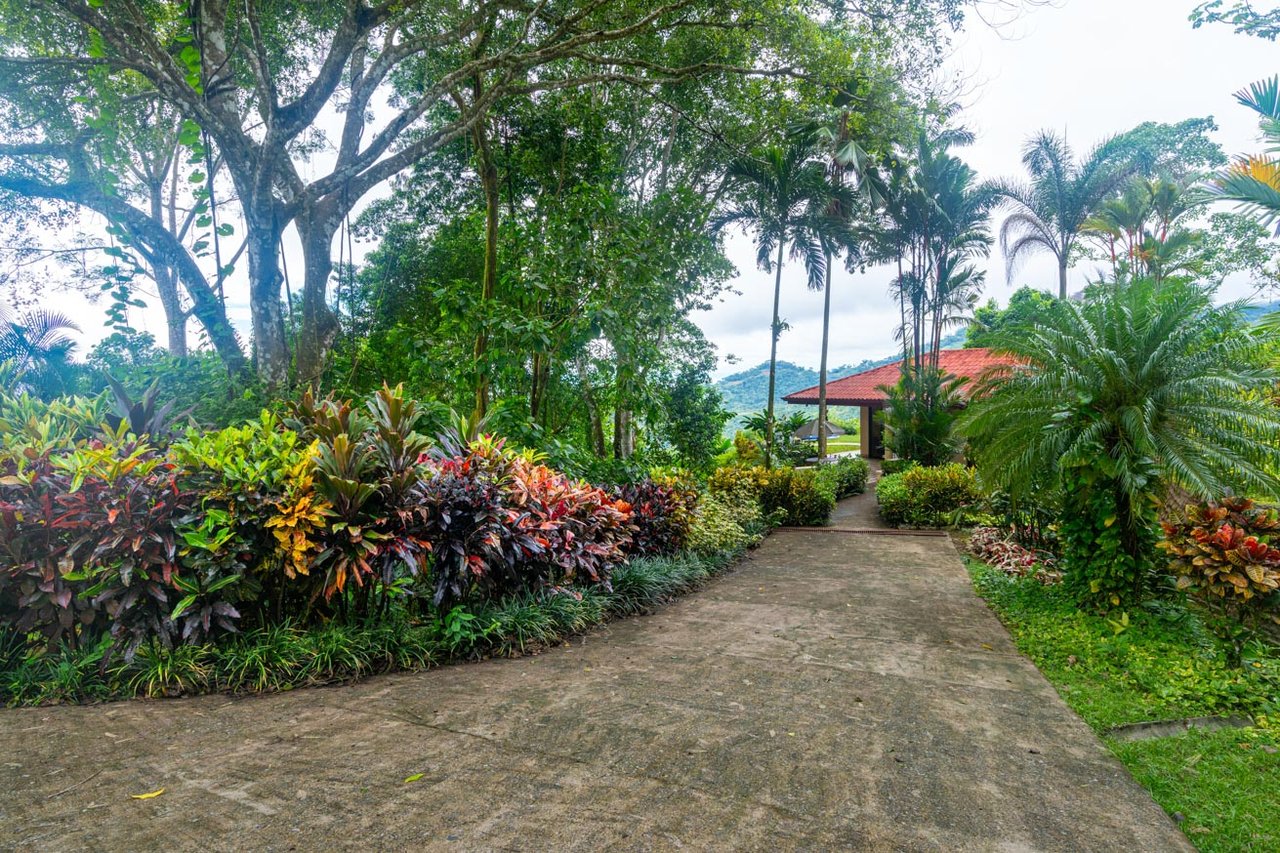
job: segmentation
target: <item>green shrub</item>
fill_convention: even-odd
[[[757,499],[749,493],[737,492],[723,493],[706,495],[697,506],[686,544],[691,551],[702,554],[714,554],[724,552],[738,552],[756,543],[762,538],[766,525]]]
[[[759,443],[739,429],[735,434],[733,444],[739,463],[745,465],[752,465],[757,464],[762,460],[763,454]]]
[[[1064,571],[1064,584],[1078,602],[1107,608],[1138,602],[1144,599],[1155,577],[1153,570],[1157,561],[1158,528],[1154,503],[1147,502],[1131,503],[1122,486],[1115,478],[1083,466],[1064,472],[1063,515],[1059,525]]]
[[[883,475],[876,484],[875,493],[881,518],[889,525],[896,527],[906,524],[910,507],[910,496],[903,481],[905,475],[901,473]]]
[[[869,466],[866,460],[859,457],[842,457],[822,464],[818,468],[819,476],[833,484],[835,493],[837,499],[864,493],[869,474]]]
[[[957,463],[933,467],[914,467],[903,473],[883,476],[877,485],[876,493],[882,519],[894,526],[938,527],[956,523],[964,512],[975,510],[984,498],[973,470]]]
[[[853,465],[828,473],[820,473],[819,469],[797,469],[782,467],[772,469],[733,467],[718,469],[710,478],[707,491],[712,495],[733,494],[737,501],[753,495],[766,524],[771,525],[818,526],[826,523],[834,506],[840,482],[855,486],[860,475],[865,488],[865,472],[859,473],[859,466]]]
[[[836,486],[833,478],[822,477],[816,469],[801,469],[793,471],[788,481],[788,488],[785,507],[786,513],[786,524],[794,526],[822,526],[828,522],[836,501]]]
[[[770,469],[756,469],[759,485],[759,498],[762,511],[771,524],[779,524],[788,523],[789,510],[791,497],[791,482],[795,469],[785,467]]]
[[[753,499],[758,501],[762,486],[762,477],[766,471],[763,467],[755,466],[732,465],[717,469],[708,479],[707,488],[708,493],[715,495],[729,494],[748,495]]]
[[[886,459],[882,462],[881,468],[883,475],[898,474],[919,466],[917,462],[911,460],[898,458]]]

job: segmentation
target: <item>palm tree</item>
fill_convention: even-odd
[[[966,321],[976,305],[985,277],[968,261],[988,254],[991,241],[987,221],[996,196],[990,186],[979,183],[975,172],[949,150],[954,146],[973,142],[967,130],[949,129],[940,132],[919,134],[909,163],[900,157],[892,166],[883,240],[878,241],[877,259],[898,261],[898,274],[890,287],[900,303],[903,358],[900,382],[892,388],[885,422],[891,449],[901,457],[931,465],[949,453],[953,396],[944,392],[953,380],[939,369],[943,330]]]
[[[1022,363],[1011,373],[982,381],[960,425],[975,453],[984,481],[1020,500],[1035,500],[1036,484],[1057,482],[1064,486],[1062,533],[1068,578],[1080,598],[1116,603],[1141,596],[1154,555],[1154,503],[1172,483],[1205,500],[1229,494],[1277,494],[1280,465],[1280,410],[1270,400],[1279,374],[1264,365],[1277,333],[1246,330],[1239,305],[1213,306],[1210,291],[1186,283],[1141,281],[1098,289],[1084,305],[1065,301],[1034,325],[998,339],[997,348]]]
[[[79,327],[65,315],[41,309],[16,314],[0,304],[0,363],[9,363],[17,384],[40,395],[65,390],[65,374],[76,343],[66,332],[80,332]]]
[[[1211,194],[1225,200],[1234,201],[1259,216],[1264,225],[1270,225],[1280,219],[1280,162],[1274,155],[1280,151],[1280,76],[1253,84],[1235,95],[1237,101],[1257,113],[1260,118],[1260,127],[1267,150],[1265,154],[1240,157],[1210,182],[1208,189]]]
[[[988,254],[991,240],[988,230],[989,212],[996,199],[993,189],[978,182],[975,171],[949,151],[952,146],[972,142],[972,136],[965,131],[949,130],[931,136],[922,132],[918,137],[910,166],[903,172],[900,164],[891,185],[886,234],[898,259],[899,273],[892,286],[901,306],[904,358],[913,352],[915,368],[937,362],[942,328],[955,320],[961,292],[973,295],[983,278],[963,262]]]
[[[814,159],[812,141],[808,134],[792,134],[784,146],[769,146],[752,155],[740,157],[730,164],[725,178],[734,198],[733,207],[713,220],[713,227],[717,232],[734,224],[754,233],[758,264],[762,270],[775,272],[766,426],[765,465],[771,466],[774,443],[774,423],[777,347],[782,328],[779,312],[784,253],[789,245],[791,257],[804,261],[810,288],[820,287],[825,274],[825,258],[822,245],[806,222],[813,210],[825,208],[830,192],[823,164]]]
[[[833,125],[820,124],[813,130],[817,148],[828,153],[827,174],[831,194],[824,209],[811,211],[809,227],[822,244],[825,265],[823,320],[819,375],[817,457],[821,460],[826,458],[828,409],[827,403],[828,361],[830,329],[830,309],[834,258],[842,250],[846,252],[851,266],[861,255],[856,233],[851,226],[856,204],[860,201],[873,209],[885,200],[886,189],[876,173],[875,161],[851,132],[851,115],[849,107],[853,100],[854,81],[839,92],[834,104],[842,110]]]
[[[1059,275],[1059,298],[1067,298],[1067,274],[1072,252],[1083,225],[1132,173],[1136,167],[1134,159],[1125,156],[1126,149],[1120,139],[1114,137],[1097,145],[1079,163],[1064,138],[1047,129],[1033,137],[1024,148],[1022,161],[1030,177],[1029,182],[999,181],[992,186],[1010,212],[1000,229],[1000,242],[1010,278],[1024,256],[1034,251],[1048,251],[1057,259]]]
[[[1200,265],[1191,253],[1203,239],[1203,233],[1180,226],[1186,217],[1197,212],[1199,199],[1178,183],[1160,178],[1155,179],[1137,178],[1130,181],[1119,194],[1107,200],[1081,227],[1081,234],[1099,241],[1110,256],[1113,278],[1118,280],[1125,275],[1137,278],[1151,278],[1158,284],[1177,272],[1196,272]]]

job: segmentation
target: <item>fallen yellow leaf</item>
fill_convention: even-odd
[[[422,773],[418,773],[409,776],[404,779],[404,783],[410,783],[415,782],[421,779],[426,774]]]
[[[160,796],[166,791],[163,787],[152,792],[141,794],[129,795],[134,799],[142,800],[151,799]]]

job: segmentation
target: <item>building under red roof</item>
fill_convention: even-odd
[[[873,412],[884,408],[888,396],[879,387],[896,385],[900,379],[902,362],[900,358],[892,363],[827,382],[827,402],[829,406],[852,406],[861,408],[861,424],[862,456],[869,458],[883,458],[883,428]],[[939,354],[939,367],[946,373],[965,380],[960,393],[965,395],[972,380],[981,377],[989,371],[1007,369],[1017,363],[1016,359],[984,348],[942,350]],[[795,392],[782,397],[785,402],[802,405],[818,405],[818,386]]]

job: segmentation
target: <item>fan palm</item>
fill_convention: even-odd
[[[1143,280],[1100,290],[1083,305],[1063,301],[1036,325],[1000,339],[996,347],[1022,363],[1011,375],[986,378],[961,422],[986,481],[1020,499],[1033,498],[1036,483],[1058,481],[1067,486],[1062,527],[1068,570],[1082,595],[1129,596],[1140,594],[1153,543],[1152,506],[1167,484],[1174,484],[1203,499],[1234,493],[1278,494],[1274,472],[1280,469],[1280,410],[1269,401],[1278,373],[1265,365],[1265,349],[1275,341],[1275,333],[1246,330],[1239,305],[1214,307],[1208,291],[1177,281],[1163,284]],[[1103,544],[1118,536],[1110,556]]]
[[[65,383],[65,374],[76,343],[67,333],[81,331],[69,317],[56,312],[39,309],[16,314],[0,304],[0,362],[11,363],[14,377],[18,384],[38,393],[49,393],[62,390]]]
[[[1259,115],[1263,140],[1267,147],[1265,154],[1240,157],[1230,166],[1209,182],[1209,192],[1222,199],[1236,202],[1259,217],[1265,226],[1280,221],[1280,162],[1275,156],[1280,150],[1280,76],[1252,84],[1249,89],[1236,93],[1236,100]]]
[[[733,161],[728,168],[726,180],[734,201],[730,209],[713,220],[714,231],[737,225],[754,234],[757,262],[762,270],[775,272],[765,439],[765,465],[771,465],[773,452],[777,346],[782,329],[780,314],[781,279],[785,254],[788,247],[792,258],[801,260],[805,265],[809,286],[815,289],[821,286],[825,273],[825,256],[821,242],[810,227],[812,210],[825,208],[830,196],[824,165],[815,159],[811,134],[792,134],[785,146],[772,146]]]
[[[1010,213],[1001,226],[999,238],[1009,278],[1026,255],[1036,251],[1048,251],[1058,263],[1060,299],[1067,298],[1067,275],[1071,254],[1084,224],[1133,172],[1137,163],[1126,155],[1126,149],[1119,138],[1111,138],[1096,146],[1079,162],[1065,139],[1051,131],[1042,131],[1031,139],[1024,148],[1022,160],[1030,181],[999,181],[992,186]]]

